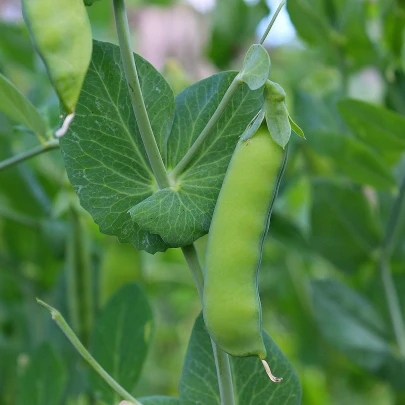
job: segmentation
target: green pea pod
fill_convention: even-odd
[[[82,0],[22,0],[24,18],[37,51],[44,62],[53,85],[64,108],[68,114],[73,114],[77,103],[83,82],[90,62],[92,50],[92,40],[91,29],[86,10]]]
[[[263,360],[266,356],[266,350],[262,339],[261,308],[258,290],[258,272],[261,261],[263,243],[268,230],[272,208],[286,161],[286,154],[272,139],[266,130],[261,130],[247,140],[242,140],[238,143],[226,174],[215,209],[209,233],[206,256],[205,275],[203,299],[203,311],[205,323],[213,339],[221,349],[234,356],[257,356]]]

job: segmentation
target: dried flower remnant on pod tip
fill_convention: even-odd
[[[270,380],[276,383],[280,382],[284,379],[282,378],[275,377],[272,373],[268,364],[265,360],[262,360],[262,362],[268,376],[269,376]]]

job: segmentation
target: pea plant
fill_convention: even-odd
[[[286,7],[300,37],[328,64],[337,67],[333,72],[310,62],[299,75],[295,72],[298,60],[282,73],[277,63],[285,55],[270,57],[263,44],[287,1],[281,1],[259,42],[248,47],[239,71],[223,71],[184,88],[176,97],[166,78],[133,49],[124,0],[111,0],[119,46],[92,39],[88,12],[101,4],[93,0],[22,0],[23,16],[34,48],[60,101],[59,122],[55,123],[24,96],[9,79],[0,73],[0,111],[36,136],[40,144],[0,162],[0,173],[33,157],[58,148],[69,181],[57,180],[58,189],[74,188],[75,198],[63,190],[59,204],[70,219],[67,224],[53,220],[41,221],[0,208],[0,214],[35,230],[35,237],[48,241],[38,255],[64,256],[64,277],[51,304],[41,291],[27,289],[33,302],[36,297],[43,315],[52,314],[47,339],[27,362],[24,356],[18,357],[23,369],[18,379],[16,405],[80,404],[163,405],[287,405],[332,403],[328,391],[319,387],[323,377],[318,375],[310,383],[310,367],[300,374],[276,344],[277,338],[268,323],[271,300],[282,311],[298,311],[294,336],[308,330],[296,349],[310,364],[323,357],[334,366],[342,360],[335,353],[324,356],[325,343],[374,377],[391,385],[397,405],[404,398],[405,332],[402,297],[396,293],[403,271],[403,204],[405,184],[402,179],[405,119],[398,113],[404,113],[405,97],[395,90],[404,84],[404,49],[396,38],[398,27],[405,29],[404,6],[396,3],[393,17],[387,4],[346,1],[292,1]],[[154,315],[145,290],[129,276],[135,255],[108,274],[99,274],[103,307],[94,318],[94,259],[77,200],[104,234],[117,238],[121,244],[133,245],[133,254],[181,251],[200,299],[201,312],[194,320],[176,397],[150,393],[146,396],[136,394],[149,348],[153,345]],[[387,106],[396,112],[350,97],[350,75],[373,61],[387,81]],[[259,270],[268,255],[289,275],[295,294],[293,309],[280,294],[274,299],[259,286]],[[220,51],[212,51],[212,58],[220,67],[242,28],[238,25],[231,39],[221,36],[223,20],[214,20],[213,36]],[[378,14],[384,22],[385,42],[379,42],[365,23]],[[46,194],[25,171],[33,196],[46,207]],[[316,384],[316,395],[302,399],[302,385]],[[282,259],[265,244],[270,239],[280,246]],[[242,23],[246,15],[245,2],[235,13]],[[208,242],[200,249],[195,246],[205,234]],[[292,167],[286,187],[282,176]],[[292,119],[289,108],[309,137]],[[159,370],[154,369],[149,378],[158,379]],[[349,279],[334,274],[342,269]],[[374,275],[379,268],[382,286]],[[305,272],[315,276],[309,284]]]
[[[56,135],[39,133],[43,150],[55,146],[58,139],[68,175],[82,205],[92,216],[103,232],[117,236],[121,242],[130,242],[138,249],[153,253],[171,248],[181,248],[195,281],[205,315],[197,318],[190,343],[187,364],[180,385],[180,399],[161,397],[135,399],[131,393],[136,377],[134,370],[120,381],[122,371],[113,364],[98,362],[96,353],[91,355],[59,312],[42,301],[37,301],[51,312],[52,317],[76,349],[105,383],[99,394],[100,400],[110,404],[121,398],[133,404],[211,403],[232,404],[246,402],[243,398],[260,396],[262,403],[299,404],[301,395],[299,381],[292,366],[262,328],[257,279],[263,244],[269,227],[272,208],[286,162],[291,125],[301,137],[302,132],[289,116],[285,102],[286,95],[281,86],[269,80],[271,65],[269,56],[262,44],[285,1],[281,3],[260,43],[250,46],[240,72],[223,72],[188,87],[176,97],[164,78],[150,63],[132,52],[129,27],[123,0],[113,1],[119,46],[91,40],[90,26],[83,0],[59,3],[47,0],[25,0],[23,4],[24,17],[34,44],[45,65],[61,102],[63,121]],[[144,340],[143,345],[133,342],[134,350],[141,352],[147,340],[148,317],[144,313],[128,331],[137,340]],[[204,271],[193,243],[209,231],[212,222]],[[203,384],[193,378],[204,369],[215,371]],[[22,98],[9,82],[3,80],[10,92]],[[282,378],[273,376],[268,361],[274,366]],[[27,103],[34,121],[41,121],[38,115]],[[259,129],[266,118],[267,129]],[[252,384],[245,384],[245,376],[249,376]],[[239,136],[240,141],[229,164]],[[221,193],[211,220],[220,188]],[[264,368],[256,367],[260,358]]]

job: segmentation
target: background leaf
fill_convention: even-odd
[[[28,404],[37,405],[57,405],[61,403],[63,392],[65,388],[66,378],[66,370],[61,358],[48,343],[44,343],[33,354],[27,367],[20,378],[18,385],[17,405],[24,405]]]
[[[92,354],[105,370],[129,392],[133,390],[139,377],[147,352],[151,337],[153,326],[153,318],[150,306],[143,292],[136,284],[132,283],[123,287],[115,293],[107,303],[96,323],[92,339]],[[103,403],[108,405],[118,403],[120,399],[117,394],[93,371],[90,376],[91,387]]]
[[[382,366],[390,355],[390,346],[387,332],[388,328],[370,302],[364,297],[340,283],[332,280],[316,280],[311,283],[311,288],[314,312],[318,327],[327,340],[358,364],[370,370],[376,370]]]
[[[244,358],[230,357],[234,378],[234,386],[237,405],[271,405],[275,403],[279,405],[299,405],[301,401],[301,387],[295,371],[291,364],[270,337],[264,331],[264,341],[267,351],[267,359],[274,374],[279,377],[283,377],[283,382],[276,384],[271,382],[265,372],[260,360],[254,357]],[[210,338],[204,324],[201,313],[196,320],[190,340],[179,388],[181,405],[220,405],[220,400],[215,365]]]
[[[383,190],[393,190],[396,186],[396,181],[389,167],[382,161],[378,153],[364,142],[341,133],[336,133],[324,131],[318,131],[308,140],[317,152],[329,158],[333,165],[334,170],[338,173],[346,175],[348,179],[359,184],[363,184]]]
[[[318,252],[340,269],[346,272],[354,272],[367,262],[372,254],[373,250],[377,248],[380,238],[380,230],[376,218],[373,214],[370,205],[365,196],[360,190],[356,190],[346,185],[335,183],[330,183],[321,180],[314,183],[312,196],[313,202],[311,216],[311,238],[310,242]],[[333,233],[329,232],[333,228]]]
[[[362,101],[351,99],[345,99],[338,103],[339,110],[343,118],[356,136],[375,149],[378,154],[386,159],[387,162],[392,163],[396,162],[405,149],[405,135],[404,131],[405,125],[405,118],[389,110]]]
[[[253,3],[237,0],[223,0],[217,2],[215,10],[213,13],[213,19],[211,35],[211,40],[208,51],[209,56],[217,66],[222,67],[228,65],[230,59],[236,55],[242,46],[253,38],[256,27],[260,20],[268,14],[269,10],[265,0],[260,0]]]
[[[4,113],[17,123],[25,125],[26,127],[30,129],[39,136],[45,136],[47,128],[45,123],[38,111],[24,95],[15,87],[13,83],[0,73],[0,112]]]

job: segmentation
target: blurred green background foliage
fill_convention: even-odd
[[[287,8],[275,25],[266,43],[272,62],[272,79],[285,87],[290,112],[306,133],[307,140],[292,138],[291,153],[265,245],[260,277],[264,327],[292,362],[301,379],[304,405],[405,405],[405,360],[398,347],[389,309],[390,297],[379,262],[389,220],[404,176],[405,126],[405,2],[400,0],[289,0]],[[134,391],[137,396],[156,394],[176,396],[187,344],[200,304],[193,281],[179,248],[151,255],[120,243],[114,237],[102,235],[87,212],[83,211],[67,178],[58,149],[0,172],[0,405],[28,404],[18,391],[27,383],[30,358],[48,358],[47,369],[58,375],[55,397],[59,402],[46,399],[42,404],[86,404],[87,369],[44,310],[35,303],[35,296],[46,300],[63,312],[83,341],[91,347],[92,326],[111,296],[129,282],[137,282],[147,295],[154,317],[154,331],[142,375]],[[223,69],[239,69],[248,46],[259,38],[276,4],[263,1],[221,0],[213,4],[194,1],[186,4],[171,0],[131,0],[127,3],[135,50],[160,70],[177,93],[193,82]],[[59,106],[43,65],[35,54],[21,16],[18,1],[4,1],[0,5],[0,72],[10,79],[45,116],[51,129],[58,126]],[[38,144],[30,131],[0,113],[0,161]],[[405,312],[405,236],[402,216],[397,216],[390,264],[401,311]],[[117,43],[110,0],[100,0],[88,9],[95,39]],[[197,247],[203,259],[206,237],[197,240]],[[81,280],[82,290],[72,290],[72,277]]]

